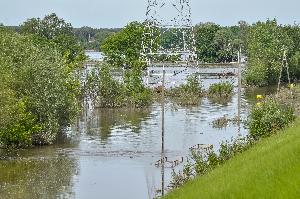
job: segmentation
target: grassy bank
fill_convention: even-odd
[[[253,198],[300,198],[300,119],[298,119],[293,126],[284,131],[270,137],[262,140],[256,145],[247,151],[235,157],[223,165],[217,168],[205,176],[199,177],[177,190],[175,190],[165,197],[165,199],[171,199],[176,198],[183,199],[187,199],[226,198],[234,198],[238,199]]]

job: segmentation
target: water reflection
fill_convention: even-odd
[[[54,150],[40,149],[38,154],[36,150],[20,151],[0,151],[2,159],[0,162],[0,196],[4,199],[17,199],[50,198],[74,198],[74,193],[72,189],[73,185],[72,183],[73,177],[77,172],[78,169],[75,158],[70,158],[64,155],[53,155]],[[50,157],[45,155],[50,154]]]
[[[151,112],[151,108],[139,109],[130,109],[126,108],[112,109],[104,109],[98,108],[93,111],[92,116],[87,122],[87,135],[92,136],[99,136],[102,142],[107,140],[111,136],[112,132],[116,128],[125,130],[130,129],[132,133],[139,134],[142,127],[142,122],[146,120],[149,116]]]

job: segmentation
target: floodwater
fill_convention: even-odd
[[[101,52],[93,51],[86,51],[85,54],[88,58],[89,59],[93,61],[103,61],[104,57],[104,56]]]
[[[150,107],[139,110],[121,109],[86,109],[73,126],[69,128],[65,135],[60,137],[55,145],[51,146],[24,150],[10,151],[4,150],[0,151],[0,198],[6,199],[17,198],[23,199],[42,198],[111,199],[143,199],[152,198],[156,195],[156,191],[161,190],[162,170],[155,166],[155,162],[161,158],[161,106],[159,102],[155,102]],[[168,158],[174,160],[188,156],[190,147],[197,144],[214,144],[215,151],[218,149],[220,142],[228,140],[240,134],[244,135],[248,133],[243,125],[239,126],[232,124],[223,129],[212,128],[211,122],[225,115],[230,118],[236,117],[238,112],[237,91],[230,101],[221,104],[209,101],[206,97],[202,99],[197,106],[189,107],[182,107],[171,101],[166,100],[165,117],[164,153]],[[186,70],[182,67],[166,68],[166,84],[172,86],[182,83],[188,74],[195,72],[214,72],[233,71],[236,69],[190,69]],[[152,77],[144,79],[149,85],[154,86],[160,83],[159,75],[161,69],[154,67]],[[226,79],[219,79],[205,78],[203,83],[206,88],[212,83],[220,81],[230,81],[237,86],[237,79],[234,77]],[[241,117],[245,119],[249,105],[247,98],[242,93]],[[165,190],[169,182],[172,169],[164,168]]]

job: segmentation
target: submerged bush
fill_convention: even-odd
[[[85,91],[87,96],[91,97],[92,100],[96,107],[106,107],[110,108],[115,107],[120,107],[124,105],[124,90],[123,86],[120,82],[113,78],[109,71],[109,66],[105,65],[101,66],[98,66],[88,75],[86,83]]]
[[[217,98],[227,98],[232,96],[233,92],[233,85],[231,83],[227,82],[223,82],[219,83],[213,84],[209,87],[208,93],[208,97]]]
[[[140,68],[141,67],[134,67],[130,69],[128,69],[125,73],[124,81],[125,95],[125,101],[127,105],[135,107],[142,107],[147,106],[151,104],[153,98],[153,94],[152,91],[143,84],[142,76],[142,72]]]
[[[109,65],[101,65],[103,66],[98,66],[88,75],[86,83],[85,90],[86,96],[89,96],[93,101],[96,106],[102,108],[113,108],[129,106],[130,107],[141,107],[149,105],[152,101],[152,93],[150,89],[146,88],[143,84],[141,77],[141,73],[136,69],[129,69],[125,72],[125,76],[123,81],[119,81],[113,77],[110,71]]]
[[[196,75],[192,75],[188,77],[187,80],[186,84],[180,85],[179,87],[173,88],[168,91],[167,92],[167,96],[171,97],[172,98],[178,103],[182,105],[195,105],[199,103],[199,101],[203,95],[204,91],[203,90],[202,84],[199,78],[200,77]]]
[[[227,127],[229,124],[229,122],[232,121],[224,116],[222,117],[221,117],[213,121],[212,124],[213,128],[216,128],[221,129]]]
[[[254,106],[250,113],[247,124],[249,128],[249,133],[253,138],[257,139],[268,136],[273,133],[287,126],[291,122],[295,119],[294,108],[290,105],[280,103],[280,101],[273,97],[271,97],[260,103]]]

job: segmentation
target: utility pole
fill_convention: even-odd
[[[161,132],[161,156],[162,168],[161,172],[162,176],[162,189],[161,187],[162,193],[161,191],[163,197],[164,195],[164,190],[165,184],[164,186],[165,179],[164,181],[165,174],[164,176],[165,164],[165,150],[164,141],[165,123],[165,68],[163,63],[163,73],[162,86],[161,103],[162,116],[161,127],[162,127]]]
[[[240,133],[241,125],[241,89],[242,85],[241,74],[241,47],[239,48],[238,57],[238,133]]]

